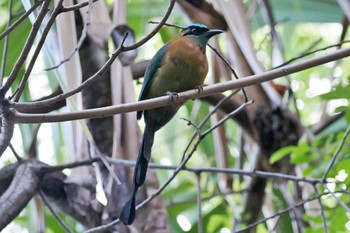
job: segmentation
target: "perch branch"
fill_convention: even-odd
[[[170,101],[168,96],[165,96],[147,100],[140,101],[136,103],[130,103],[94,109],[85,110],[72,113],[50,114],[25,114],[15,111],[13,113],[13,118],[15,123],[34,123],[53,122],[75,120],[81,119],[103,117],[123,113],[148,109],[169,105],[174,102],[182,102],[187,100],[211,95],[229,90],[232,90],[258,84],[267,81],[290,74],[295,73],[300,71],[336,60],[350,56],[350,47],[342,49],[321,56],[302,61],[302,62],[271,70],[261,74],[254,75],[239,79],[210,85],[203,88],[203,90],[199,94],[197,89],[179,93],[177,98],[172,101]],[[24,107],[25,109],[25,105],[18,103],[13,103],[12,107],[19,110]],[[32,106],[33,108],[37,104],[40,106],[44,103],[39,101],[38,103],[33,103],[27,104],[27,107]],[[44,104],[53,104],[50,100]],[[67,97],[67,93],[60,96]],[[98,73],[93,76],[94,78]]]

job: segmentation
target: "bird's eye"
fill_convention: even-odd
[[[194,28],[190,31],[195,34],[199,33],[199,30],[196,28]]]

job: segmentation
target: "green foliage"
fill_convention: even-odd
[[[342,112],[345,114],[345,118],[349,123],[350,121],[350,104],[349,106],[350,98],[350,90],[349,88],[350,76],[348,76],[346,81],[342,83],[342,82],[335,86],[333,90],[320,96],[322,100],[331,101],[336,101],[334,100],[342,101],[342,105],[338,106],[335,110],[335,112]]]
[[[331,158],[334,154],[339,145],[339,141],[344,137],[344,131],[333,134],[331,134],[326,137],[323,135],[320,137],[315,137],[311,144],[305,140],[300,142],[297,146],[290,146],[282,148],[276,152],[271,156],[270,163],[273,163],[281,159],[285,156],[290,155],[290,162],[297,165],[306,164],[312,165],[308,167],[304,170],[304,176],[322,177],[323,174]],[[346,142],[350,142],[350,139],[347,139],[343,149],[340,153],[335,169],[330,172],[330,177],[337,175],[339,171],[346,168],[349,159],[348,152],[349,147]]]
[[[8,52],[6,57],[5,70],[4,74],[7,76],[11,73],[11,71],[21,52],[31,28],[31,24],[29,20],[27,19],[26,19],[17,27],[9,34]],[[20,1],[12,1],[16,3],[15,4],[14,8],[14,12],[20,12],[24,10]],[[3,53],[5,40],[3,39],[1,40],[0,41],[0,60],[2,64],[3,58]],[[0,32],[1,32],[5,31],[7,24],[7,18],[6,21],[0,21]],[[12,22],[13,23],[19,17],[15,17]],[[5,7],[7,6],[4,0],[4,3]],[[4,11],[4,8],[0,8],[1,9]]]
[[[341,14],[338,13],[342,11],[337,3],[336,5],[334,0],[321,0],[323,1],[315,0],[286,0],[282,1],[278,0],[270,0],[276,22],[284,22],[293,25],[298,23],[313,22],[319,23],[332,22],[341,22]],[[250,23],[256,28],[263,26],[265,21],[262,15],[262,11],[258,11],[254,16]]]
[[[270,158],[269,161],[270,164],[274,164],[276,162],[280,160],[286,156],[290,154],[296,150],[296,146],[287,146],[285,147],[284,147],[275,152]]]

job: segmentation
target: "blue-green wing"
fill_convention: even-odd
[[[153,79],[157,71],[161,65],[165,55],[168,48],[167,44],[166,46],[165,44],[155,55],[151,61],[149,65],[146,70],[145,74],[142,88],[140,93],[139,100],[144,100],[151,85],[153,81]],[[137,119],[140,119],[142,115],[143,111],[138,111],[137,114]]]

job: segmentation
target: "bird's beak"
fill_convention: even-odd
[[[208,39],[212,38],[211,37],[224,32],[224,31],[217,29],[212,29],[208,31],[206,31],[204,36]]]

